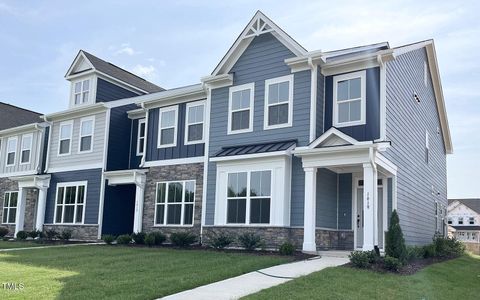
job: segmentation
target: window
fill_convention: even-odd
[[[229,173],[227,181],[227,223],[232,224],[270,224],[271,186],[271,171],[254,171],[248,172]]]
[[[178,106],[171,107],[165,108],[160,108],[159,113],[160,117],[159,124],[158,148],[168,147],[172,147],[176,146],[177,134],[177,126],[178,110]]]
[[[425,161],[428,165],[429,159],[429,134],[427,130],[425,133]]]
[[[452,218],[449,217],[447,222],[449,225],[453,224],[453,222]]]
[[[145,142],[146,122],[146,120],[144,119],[140,119],[138,122],[137,142],[137,146],[136,150],[137,156],[140,156],[144,154]]]
[[[265,118],[264,123],[264,129],[270,129],[284,127],[292,125],[293,97],[293,75],[289,75],[283,77],[271,79],[265,81],[265,107],[264,114]]]
[[[10,192],[6,192],[4,195],[3,212],[2,223],[7,224],[14,224],[16,220],[16,214],[18,198],[18,192],[14,191]]]
[[[6,164],[7,166],[11,166],[15,164],[17,148],[17,144],[18,138],[16,137],[9,137],[7,141],[7,147]]]
[[[93,148],[93,144],[94,124],[94,118],[92,117],[87,117],[89,118],[85,118],[81,119],[80,124],[79,148],[79,152],[91,152]]]
[[[253,83],[243,85],[231,87],[229,91],[229,105],[228,128],[227,133],[230,134],[246,132],[251,132],[253,129],[253,114],[254,92],[254,83]]]
[[[198,102],[188,103],[186,107],[186,123],[185,144],[192,144],[197,143],[204,142],[204,129],[205,107],[205,101],[200,101]]]
[[[68,121],[70,122],[65,122],[60,124],[59,143],[59,155],[69,155],[70,153],[72,134],[73,121]]]
[[[186,225],[188,226],[193,225],[194,213],[195,185],[195,181],[173,181],[171,182],[161,182],[157,183],[156,190],[155,225],[177,225],[182,226]]]
[[[458,223],[459,225],[463,225],[463,217],[459,217],[458,219]]]
[[[81,182],[75,183],[61,183],[57,185],[56,206],[54,219],[56,224],[83,224],[86,192],[87,182]]]
[[[366,106],[366,71],[361,71],[342,75],[334,76],[334,85],[333,100],[334,98],[333,112],[334,126],[340,127],[360,125],[365,124]]]
[[[89,102],[90,81],[88,79],[86,80],[80,81],[75,83],[74,86],[74,104],[76,105],[83,104]]]
[[[469,217],[469,224],[471,225],[475,224],[475,218],[473,217]]]
[[[33,134],[27,134],[22,136],[21,148],[20,159],[20,163],[22,164],[26,164],[30,163],[32,146],[33,136]]]

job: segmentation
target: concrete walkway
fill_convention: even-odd
[[[28,247],[16,248],[12,248],[0,249],[0,252],[17,251],[24,250],[39,249],[54,248],[71,247],[76,246],[95,245],[99,245],[104,244],[103,242],[100,242],[96,243],[83,243],[71,244],[57,245],[37,246]]]
[[[225,300],[238,299],[244,296],[255,293],[261,290],[278,285],[299,277],[330,267],[342,265],[348,262],[348,257],[343,253],[337,252],[331,255],[322,253],[323,256],[307,260],[280,265],[260,270],[224,280],[168,296],[161,299],[176,300],[187,299],[204,300]]]

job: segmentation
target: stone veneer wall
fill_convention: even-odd
[[[203,188],[203,173],[204,167],[203,163],[196,163],[194,164],[187,164],[167,166],[151,167],[146,177],[145,196],[144,201],[143,222],[142,226],[144,232],[160,231],[168,236],[173,232],[184,231],[189,231],[200,237],[201,223]],[[184,227],[180,226],[154,226],[154,221],[156,194],[156,183],[164,181],[174,181],[177,180],[196,180],[195,194],[194,215],[193,226]]]
[[[60,233],[64,230],[72,230],[72,239],[77,240],[84,240],[88,241],[93,240],[98,240],[98,225],[61,225],[45,224],[43,230],[45,231],[50,230],[54,230]]]

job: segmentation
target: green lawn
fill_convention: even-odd
[[[1,241],[0,239],[0,249],[4,249],[21,248],[31,247],[46,246],[46,244],[42,244],[29,241]]]
[[[37,249],[7,252],[0,252],[0,299],[51,299],[55,298],[66,299],[153,299],[270,266],[286,262],[289,258],[274,256],[259,256],[247,254],[229,253],[199,250],[182,250],[163,248],[154,249],[96,245],[94,246],[79,246],[63,248]],[[16,291],[3,289],[1,283],[23,283],[24,289]]]
[[[432,265],[413,275],[408,276],[391,274],[381,274],[370,271],[360,270],[342,266],[323,270],[312,274],[260,292],[244,299],[252,299],[450,299],[479,299],[480,291],[480,256],[465,256],[457,259]]]

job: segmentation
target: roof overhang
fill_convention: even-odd
[[[205,99],[207,96],[203,84],[197,84],[193,85],[164,91],[152,94],[137,97],[138,102],[140,103],[142,107],[147,109],[172,105],[179,103]]]
[[[113,186],[119,185],[134,184],[141,187],[144,186],[146,178],[146,173],[148,173],[148,169],[133,169],[129,170],[125,170],[113,171],[104,172],[105,179],[108,181],[108,185]]]
[[[30,132],[36,130],[41,130],[47,126],[47,124],[43,123],[31,123],[33,124],[28,124],[16,127],[5,129],[0,131],[0,137],[3,137],[15,134],[20,134],[26,132]]]
[[[49,174],[45,174],[47,175],[33,175],[21,176],[9,177],[10,180],[15,181],[18,183],[18,187],[21,188],[33,188],[44,189],[49,188],[50,184],[51,175]]]
[[[128,118],[132,120],[144,118],[146,117],[146,110],[142,108],[138,108],[140,109],[136,109],[128,111],[127,112]]]
[[[106,111],[108,108],[105,103],[97,103],[95,104],[87,105],[74,108],[54,113],[41,116],[46,122],[57,121],[74,118]]]

